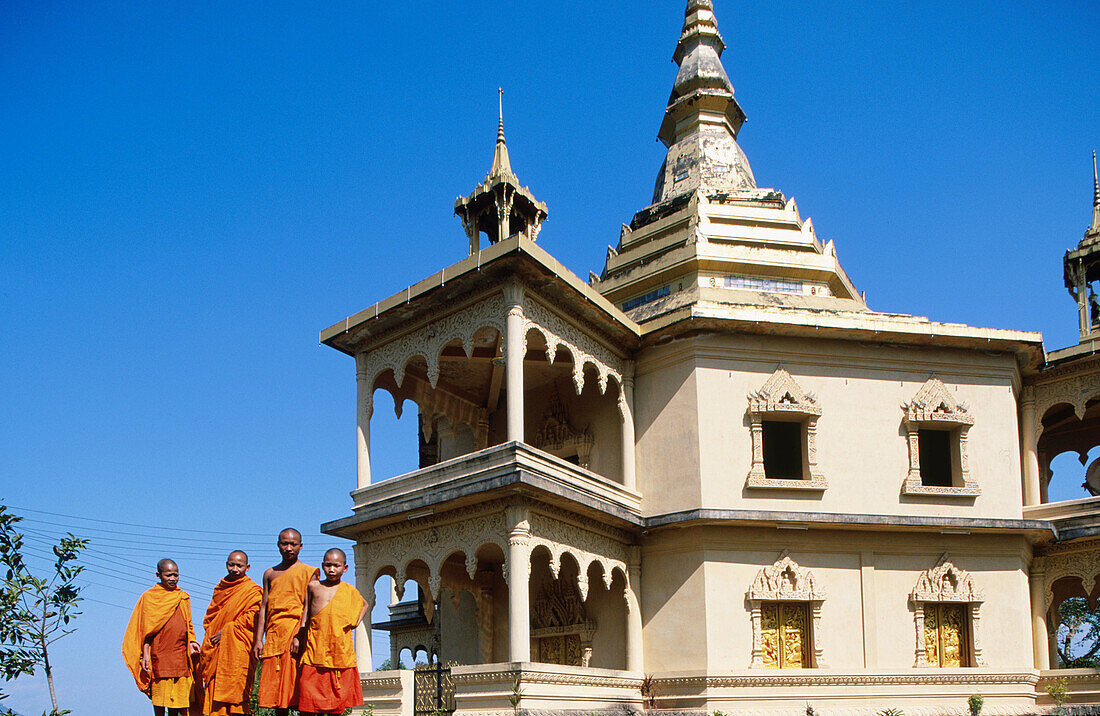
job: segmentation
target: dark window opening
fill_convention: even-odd
[[[763,421],[763,456],[765,476],[771,479],[804,479],[802,440],[803,427],[801,423],[780,421]]]
[[[953,485],[952,473],[951,432],[942,430],[919,429],[918,434],[918,440],[919,450],[918,455],[922,486],[949,487]]]

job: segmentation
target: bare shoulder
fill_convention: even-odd
[[[265,589],[269,584],[271,580],[275,575],[276,573],[275,567],[271,567],[266,569],[263,575],[263,585]]]

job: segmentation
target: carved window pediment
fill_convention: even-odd
[[[789,556],[785,556],[773,564],[759,571],[748,593],[749,600],[774,601],[794,600],[801,601],[823,601],[826,597],[824,589],[818,584],[813,572],[800,566]]]
[[[921,574],[910,596],[913,602],[983,602],[985,598],[984,592],[976,587],[970,574],[958,568],[949,561],[945,561]]]
[[[980,494],[980,488],[973,479],[969,470],[967,446],[968,432],[974,421],[966,405],[958,402],[940,378],[932,377],[927,380],[910,402],[902,404],[909,456],[909,468],[901,490],[903,495],[928,495],[974,497]],[[922,459],[932,463],[922,465]]]
[[[749,411],[766,415],[779,414],[809,416],[821,416],[821,410],[814,395],[805,393],[786,369],[779,368],[769,378],[760,390],[749,395]]]
[[[974,421],[965,404],[958,403],[942,381],[934,377],[928,380],[909,403],[903,405],[906,415],[906,421],[914,423],[927,423],[943,425],[968,426],[973,425]]]
[[[936,566],[920,574],[910,596],[914,609],[915,631],[916,635],[915,666],[920,667],[948,665],[959,665],[984,666],[980,636],[980,607],[985,598],[984,592],[976,586],[970,574],[952,564],[944,555]],[[964,613],[952,627],[956,632],[957,664],[940,658],[930,659],[929,653],[940,653],[935,639],[942,638],[944,611],[936,605],[965,605]]]
[[[594,445],[594,438],[587,428],[582,431],[576,430],[571,424],[569,415],[564,404],[555,390],[545,412],[542,424],[535,436],[533,446],[561,458],[577,457],[578,466],[588,470],[592,450]]]
[[[746,484],[750,488],[811,490],[822,491],[827,488],[827,483],[818,465],[816,439],[816,423],[822,412],[815,396],[803,390],[786,369],[778,368],[765,382],[761,389],[748,395],[748,409],[752,442],[752,461]],[[770,460],[780,457],[778,470]],[[772,452],[772,444],[777,445],[778,452]]]
[[[765,614],[782,613],[782,609],[775,611],[776,603],[793,603],[802,602],[809,609],[810,627],[797,630],[801,663],[807,666],[821,668],[825,666],[821,644],[821,608],[826,597],[824,589],[817,581],[812,571],[797,564],[788,554],[784,553],[775,563],[760,570],[747,593],[751,609],[753,644],[750,668],[766,668],[778,664],[765,656],[773,639],[770,635],[774,632]]]

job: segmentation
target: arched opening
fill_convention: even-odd
[[[1048,619],[1052,626],[1054,647],[1057,657],[1056,668],[1100,668],[1100,610],[1097,598],[1100,594],[1100,584],[1094,586],[1090,595],[1086,593],[1083,579],[1078,576],[1068,576],[1056,580],[1051,586],[1053,601]]]
[[[622,450],[622,423],[618,405],[620,387],[614,376],[602,375],[591,361],[579,366],[575,362],[584,358],[573,356],[569,348],[559,345],[550,350],[543,332],[533,328],[528,333],[528,357],[535,359],[525,365],[525,411],[526,441],[532,446],[615,481],[623,483]]]
[[[406,411],[398,402],[392,371],[388,371],[375,382],[374,397],[375,412],[371,419],[371,428],[373,446],[371,455],[372,483],[386,478],[407,473],[417,469],[416,457],[417,451],[417,411]]]
[[[1052,502],[1100,496],[1100,399],[1088,400],[1084,407],[1083,415],[1079,416],[1072,405],[1064,402],[1053,406],[1041,417],[1042,432],[1037,445],[1039,457],[1041,478],[1040,486],[1042,502]]]

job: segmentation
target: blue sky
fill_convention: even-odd
[[[606,246],[617,241],[619,225],[648,203],[664,149],[654,140],[676,69],[669,61],[682,23],[683,2],[345,3],[308,7],[285,3],[14,2],[0,10],[0,389],[0,498],[27,517],[39,550],[61,529],[93,537],[86,608],[77,632],[58,645],[55,669],[61,705],[81,714],[140,712],[148,702],[133,688],[117,654],[122,627],[161,553],[177,555],[199,619],[225,552],[245,544],[256,576],[276,560],[274,534],[289,523],[306,533],[305,558],[315,564],[332,539],[318,535],[319,523],[347,514],[354,481],[354,373],[351,359],[317,344],[317,331],[463,257],[467,244],[452,207],[488,170],[496,127],[496,87],[504,86],[506,129],[514,170],[551,211],[539,242],[581,277],[601,268]],[[1091,217],[1091,151],[1100,144],[1099,6],[1094,2],[855,3],[738,3],[716,0],[726,67],[749,119],[739,137],[759,183],[795,197],[873,308],[983,326],[1041,330],[1049,350],[1075,343],[1075,307],[1062,285],[1061,254],[1079,240]],[[415,414],[398,421],[380,409],[373,425],[377,477],[415,467]],[[40,678],[2,685],[15,709],[39,714],[48,701]]]

